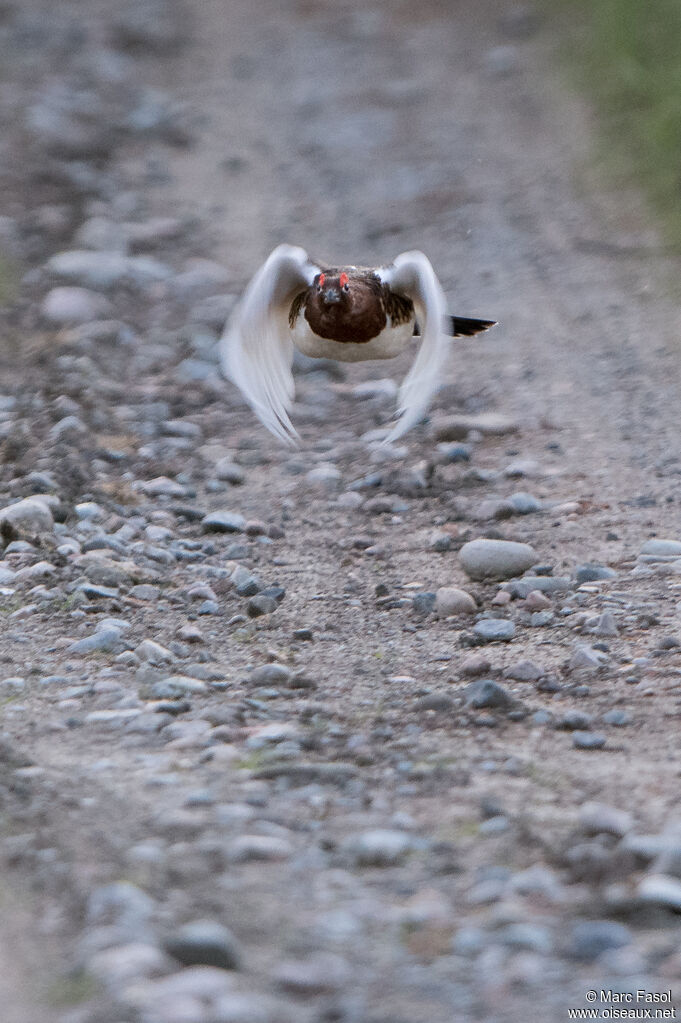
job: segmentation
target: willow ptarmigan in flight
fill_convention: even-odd
[[[402,252],[390,265],[372,268],[352,266],[325,268],[313,262],[302,248],[282,244],[275,249],[254,276],[226,326],[220,347],[224,373],[240,390],[262,423],[283,442],[296,445],[298,437],[288,415],[295,394],[292,367],[294,347],[307,356],[348,362],[392,358],[407,348],[415,334],[421,333],[421,346],[399,390],[398,419],[385,441],[393,442],[421,420],[442,380],[451,337],[476,335],[494,325],[494,321],[447,316],[444,292],[427,257],[419,251]]]

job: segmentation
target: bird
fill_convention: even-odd
[[[473,336],[494,326],[497,321],[448,315],[443,289],[428,258],[418,250],[403,252],[386,266],[327,266],[313,261],[302,247],[280,244],[275,248],[250,281],[227,322],[220,344],[220,360],[223,374],[234,383],[265,427],[285,444],[297,447],[300,439],[289,417],[294,397],[293,365],[294,348],[307,356],[347,362],[394,358],[409,346],[415,334],[421,336],[421,346],[398,392],[397,421],[382,443],[393,443],[422,419],[443,378],[451,337]]]

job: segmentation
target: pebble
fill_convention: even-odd
[[[201,521],[201,525],[204,532],[231,533],[244,532],[246,527],[246,521],[245,517],[238,513],[224,509],[220,509],[205,515]]]
[[[581,730],[588,731],[592,724],[593,720],[591,716],[583,712],[575,710],[571,710],[566,712],[556,723],[555,727],[562,730],[575,731]]]
[[[609,580],[617,577],[616,571],[605,566],[595,563],[587,563],[577,567],[575,574],[576,583],[581,584],[591,582]]]
[[[580,823],[584,831],[590,834],[606,833],[621,838],[635,827],[633,817],[629,812],[612,807],[606,804],[594,801],[590,801],[582,805],[579,815]]]
[[[453,615],[464,614],[471,614],[477,612],[477,606],[473,597],[465,591],[454,587],[441,587],[436,591],[435,610],[438,617],[445,618]]]
[[[278,605],[277,601],[273,598],[263,594],[259,594],[249,599],[247,606],[247,613],[249,617],[254,618],[273,613],[277,609]]]
[[[185,966],[203,965],[216,967],[227,970],[239,969],[241,958],[241,952],[235,937],[229,929],[219,923],[211,920],[196,920],[182,926],[173,934],[167,938],[164,944],[166,951]]]
[[[638,895],[643,901],[670,909],[677,913],[681,911],[681,879],[660,874],[651,874],[641,880],[638,889]]]
[[[342,480],[342,474],[334,464],[323,462],[318,465],[306,473],[305,479],[309,483],[327,490],[335,490],[340,487]]]
[[[171,971],[173,961],[154,945],[138,941],[115,947],[100,950],[88,958],[86,966],[88,973],[103,983],[116,994],[123,986],[136,980],[161,976]]]
[[[248,679],[250,683],[260,686],[271,686],[288,685],[292,676],[292,671],[284,665],[274,663],[259,666],[251,672]]]
[[[553,594],[568,591],[573,585],[571,580],[562,577],[542,576],[526,576],[521,579],[507,583],[503,583],[501,588],[516,599],[526,599],[531,592],[539,592],[543,594]]]
[[[569,668],[573,670],[591,671],[595,671],[607,663],[608,658],[602,651],[596,650],[591,647],[580,645],[575,650],[569,662]]]
[[[642,547],[640,551],[641,555],[647,555],[655,557],[681,557],[681,541],[677,540],[655,538],[647,541]]]
[[[139,659],[153,665],[159,665],[172,662],[176,659],[169,649],[154,641],[149,639],[144,639],[133,651]]]
[[[523,660],[505,668],[503,673],[504,677],[518,681],[525,682],[535,682],[543,676],[546,672],[541,667],[531,660]]]
[[[504,416],[493,412],[488,412],[470,416],[455,415],[436,420],[433,425],[436,440],[443,442],[465,440],[471,432],[476,432],[486,436],[502,436],[517,432],[518,424]]]
[[[464,691],[464,697],[466,706],[476,709],[488,708],[506,710],[511,709],[516,702],[507,689],[491,679],[480,679],[469,684]]]
[[[632,934],[628,927],[615,921],[605,920],[590,920],[578,922],[572,926],[569,936],[568,953],[574,959],[584,962],[593,962],[606,952],[629,945],[632,941]]]
[[[215,465],[214,470],[215,477],[220,480],[230,483],[232,485],[237,486],[244,483],[246,476],[244,469],[228,457],[223,457],[218,460]]]
[[[492,666],[488,658],[481,654],[475,653],[465,657],[460,666],[460,672],[463,677],[477,677],[489,673]]]
[[[623,710],[614,709],[603,714],[603,722],[614,727],[625,727],[631,724],[632,720],[631,716]]]
[[[62,326],[88,323],[95,320],[110,317],[113,311],[110,302],[99,293],[80,287],[62,286],[51,289],[44,298],[41,307],[41,314],[44,320],[55,326]]]
[[[126,881],[119,881],[94,889],[88,898],[86,910],[86,918],[89,925],[113,925],[130,934],[132,939],[137,939],[150,924],[155,910],[154,900],[136,885]]]
[[[15,537],[21,533],[32,534],[51,531],[54,525],[53,515],[48,504],[36,497],[30,497],[0,509],[0,528],[5,536]]]
[[[402,831],[383,829],[374,829],[350,838],[345,845],[345,850],[357,866],[389,867],[401,863],[413,849],[414,843],[410,835]]]
[[[509,541],[479,538],[464,545],[459,553],[461,564],[471,579],[504,579],[520,575],[538,561],[538,556],[532,547],[526,544]]]
[[[490,619],[482,619],[474,625],[473,632],[476,640],[481,643],[507,642],[513,639],[515,635],[515,624],[511,621],[507,619]]]
[[[119,652],[124,645],[121,630],[112,626],[111,628],[101,629],[96,631],[88,637],[70,644],[67,648],[67,652],[78,654],[87,654],[97,652]]]
[[[250,862],[273,862],[287,859],[293,854],[294,849],[291,843],[283,838],[276,836],[249,834],[244,834],[233,840],[227,847],[227,856],[231,863]]]
[[[589,750],[595,750],[603,748],[606,743],[606,736],[602,734],[589,731],[585,731],[575,730],[572,737],[573,745],[576,749]]]
[[[606,612],[600,615],[596,624],[592,631],[594,635],[601,637],[613,637],[618,635],[619,631],[616,619],[611,612]]]
[[[279,964],[274,973],[275,983],[280,987],[300,997],[312,997],[337,991],[350,982],[352,974],[347,961],[336,954],[319,952],[314,953],[303,959],[287,960]]]
[[[172,271],[149,256],[127,256],[117,252],[109,252],[86,250],[72,250],[55,254],[47,262],[48,272],[76,286],[96,291],[113,289],[124,283],[133,284],[140,287],[167,279]]]
[[[152,684],[150,694],[153,699],[162,700],[172,700],[191,694],[204,694],[207,690],[206,683],[193,677],[182,675],[171,675]]]
[[[542,510],[543,506],[541,502],[531,494],[523,492],[516,492],[509,497],[508,501],[517,515],[526,515],[536,513]]]
[[[437,446],[438,460],[445,463],[469,462],[472,454],[472,448],[470,444],[456,443],[439,443]]]
[[[435,610],[437,597],[435,592],[423,592],[414,595],[412,599],[412,609],[417,616],[424,617],[430,615]]]

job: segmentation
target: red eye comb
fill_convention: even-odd
[[[321,273],[323,274],[320,274],[318,283],[320,288],[324,286],[325,280],[325,274]]]
[[[347,273],[343,272],[340,276],[339,281],[340,287],[345,287],[349,282],[349,278]]]

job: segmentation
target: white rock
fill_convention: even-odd
[[[112,316],[112,306],[105,297],[85,288],[64,286],[54,288],[48,292],[41,306],[41,315],[47,321],[56,326],[80,324]]]

